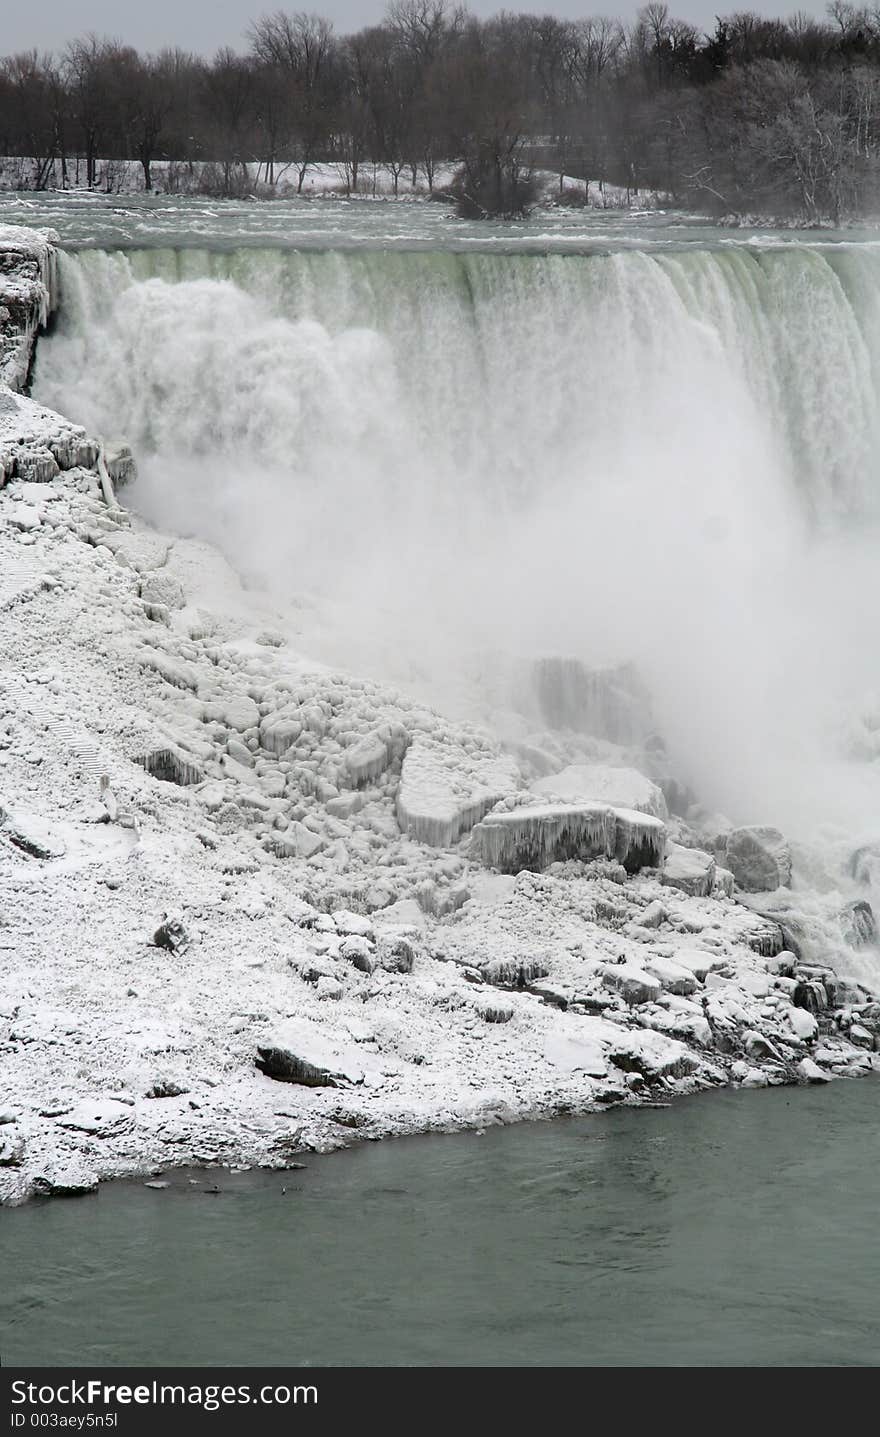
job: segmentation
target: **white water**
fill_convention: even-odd
[[[880,252],[869,245],[599,257],[431,253],[153,250],[124,255],[93,251],[62,259],[62,323],[39,351],[35,396],[102,433],[124,433],[142,464],[135,500],[157,523],[218,541],[252,577],[337,615],[332,657],[453,692],[467,653],[573,653],[594,664],[634,659],[648,680],[676,765],[705,801],[739,821],[774,821],[804,831],[837,824],[854,840],[874,835],[880,803],[874,755],[880,753],[880,654],[874,635],[880,589],[876,561],[880,347]]]

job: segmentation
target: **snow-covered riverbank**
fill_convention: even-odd
[[[359,1138],[469,1126],[660,1098],[720,1083],[812,1082],[873,1067],[880,1012],[865,989],[828,971],[799,913],[823,903],[857,943],[874,941],[869,907],[789,890],[791,853],[781,835],[744,829],[725,833],[668,816],[675,785],[660,786],[639,722],[639,688],[625,677],[551,660],[534,675],[544,712],[529,740],[502,747],[490,733],[446,718],[405,693],[319,665],[297,652],[297,617],[251,587],[209,545],[157,532],[107,501],[96,473],[97,440],[4,389],[0,449],[16,452],[0,494],[0,1200],[87,1189],[100,1179],[191,1163],[285,1165],[301,1150],[329,1150]],[[574,731],[571,704],[594,714],[595,735]],[[29,468],[24,453],[42,454],[44,467]]]

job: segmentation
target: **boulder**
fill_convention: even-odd
[[[243,733],[250,729],[255,728],[260,724],[260,712],[255,702],[247,695],[237,695],[222,701],[221,706],[221,721],[229,728]]]
[[[416,954],[416,949],[413,943],[403,935],[383,937],[379,940],[378,953],[380,966],[387,971],[402,974],[410,973],[414,965]]]
[[[306,1021],[291,1020],[281,1026],[258,1047],[256,1065],[265,1075],[276,1080],[312,1087],[338,1087],[365,1082],[369,1062],[369,1055],[362,1055],[353,1046],[337,1041],[317,1026]]]
[[[104,449],[104,461],[110,478],[117,487],[133,482],[137,475],[137,467],[130,448],[126,442],[120,439],[105,440]]]
[[[65,470],[77,467],[93,470],[97,462],[99,448],[96,442],[86,437],[84,431],[71,430],[49,440],[49,447],[60,469]]]
[[[724,864],[733,874],[737,887],[746,892],[770,891],[790,885],[792,862],[790,846],[781,831],[769,826],[749,826],[732,830],[719,840],[716,849]]]
[[[816,1038],[818,1031],[818,1023],[815,1015],[804,1008],[793,1005],[786,1009],[786,1016],[789,1026],[796,1037],[801,1041],[810,1042]]]
[[[659,978],[634,964],[609,965],[602,974],[602,983],[608,988],[618,993],[628,1005],[634,1006],[657,1000],[661,994],[662,986]]]
[[[470,853],[489,866],[506,873],[515,873],[523,870],[540,871],[556,861],[574,858],[586,861],[613,853],[616,832],[614,811],[602,804],[561,804],[524,807],[490,814],[474,828]]]
[[[41,1168],[34,1178],[33,1189],[36,1196],[49,1197],[69,1197],[85,1195],[93,1192],[97,1189],[99,1182],[98,1173],[77,1157],[66,1157]]]
[[[0,1167],[9,1166],[18,1166],[23,1160],[25,1152],[25,1141],[23,1135],[13,1128],[8,1128],[0,1134]]]
[[[611,1045],[608,1056],[614,1065],[626,1072],[638,1072],[648,1083],[662,1078],[681,1078],[695,1072],[699,1066],[699,1062],[679,1040],[670,1038],[650,1030],[637,1033],[625,1034]]]
[[[680,996],[688,996],[697,990],[698,984],[695,974],[688,968],[662,955],[654,955],[644,962],[644,966],[647,972],[657,978],[667,992]]]
[[[375,945],[366,938],[359,936],[349,936],[344,939],[339,950],[340,956],[349,962],[358,970],[368,974],[373,972],[377,965],[377,959]]]
[[[712,893],[716,874],[716,861],[714,856],[702,850],[685,848],[677,844],[669,843],[660,877],[661,884],[677,888],[691,896],[706,897]]]

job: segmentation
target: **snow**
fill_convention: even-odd
[[[39,485],[11,470],[0,495],[0,1082],[4,1115],[0,1199],[17,1202],[36,1192],[86,1191],[100,1179],[193,1163],[285,1165],[300,1150],[326,1151],[362,1137],[446,1130],[687,1093],[725,1081],[815,1082],[807,1061],[833,1074],[873,1066],[877,1014],[867,991],[792,956],[773,913],[756,913],[717,887],[699,896],[663,884],[664,821],[630,804],[547,803],[527,789],[519,758],[480,726],[449,718],[406,693],[316,662],[297,649],[297,615],[253,584],[246,588],[229,562],[207,544],[151,529],[123,507],[107,505],[95,469],[98,440],[11,391],[0,391],[0,435],[20,449],[77,441],[81,461]],[[805,977],[836,997],[818,1019],[793,1003]],[[537,746],[564,770],[575,738],[540,734]],[[162,947],[155,936],[176,916],[182,941]]]
[[[559,772],[532,782],[531,792],[570,802],[596,801],[610,805],[642,811],[662,819],[668,817],[667,805],[661,789],[649,779],[632,768],[595,764],[568,765]]]

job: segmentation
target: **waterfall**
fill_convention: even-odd
[[[599,666],[635,662],[653,692],[659,721],[688,780],[733,818],[836,823],[866,833],[880,804],[872,783],[880,745],[880,661],[874,634],[879,585],[874,546],[880,508],[880,246],[756,247],[731,243],[715,249],[588,256],[427,252],[162,249],[87,251],[61,256],[61,320],[38,352],[34,396],[100,433],[123,433],[142,468],[133,502],[157,524],[218,542],[249,576],[335,620],[334,658],[370,655],[387,670],[454,684],[493,654],[574,655]]]

